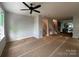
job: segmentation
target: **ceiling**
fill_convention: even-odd
[[[73,16],[78,13],[79,13],[79,3],[77,2],[33,2],[35,6],[36,5],[41,4],[42,7],[37,9],[41,12],[40,15],[45,16],[52,17],[69,17]],[[3,2],[1,3],[6,11],[19,14],[26,15],[31,15],[29,13],[30,11],[29,10],[25,11],[21,11],[20,9],[25,9],[23,8],[29,9],[24,5],[21,3],[23,2]],[[33,13],[32,15],[39,15],[38,13],[34,12]],[[26,2],[28,5],[29,3],[28,1],[28,3]]]

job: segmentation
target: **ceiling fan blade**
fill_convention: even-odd
[[[30,10],[28,9],[20,9],[23,10]]]
[[[32,14],[32,10],[31,9],[30,14]]]
[[[22,2],[23,4],[29,8],[30,8],[29,5],[28,5],[24,2]]]
[[[40,5],[36,5],[38,6],[33,7],[33,9],[36,9],[42,6]]]
[[[40,13],[40,11],[34,10],[36,12]]]

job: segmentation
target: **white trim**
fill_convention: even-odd
[[[1,41],[5,36],[4,35],[0,35],[0,43]]]
[[[35,37],[33,36],[25,36],[27,37],[22,37],[18,38],[14,39],[16,38],[10,38],[8,42],[20,40],[32,37]]]

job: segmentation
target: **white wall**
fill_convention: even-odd
[[[20,15],[12,13],[6,12],[6,23],[7,27],[6,34],[9,39],[8,41],[20,40],[21,39],[31,37],[33,36],[34,28],[34,17],[30,16]]]
[[[79,16],[74,16],[73,21],[73,27],[74,25],[73,32],[73,38],[79,38]]]
[[[43,35],[42,28],[42,17],[39,15],[38,15],[34,17],[34,37],[38,38],[42,38],[42,33]]]

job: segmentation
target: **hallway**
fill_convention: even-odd
[[[7,44],[3,52],[2,56],[7,57],[17,57],[15,56],[20,57],[53,57],[51,56],[55,57],[53,56],[57,57],[60,56],[58,57],[63,56],[79,56],[79,40],[78,39],[74,39],[70,37],[61,35],[51,35],[53,36],[46,37],[39,39],[37,39],[33,37],[26,39],[21,40],[19,41],[11,42],[7,43]]]

